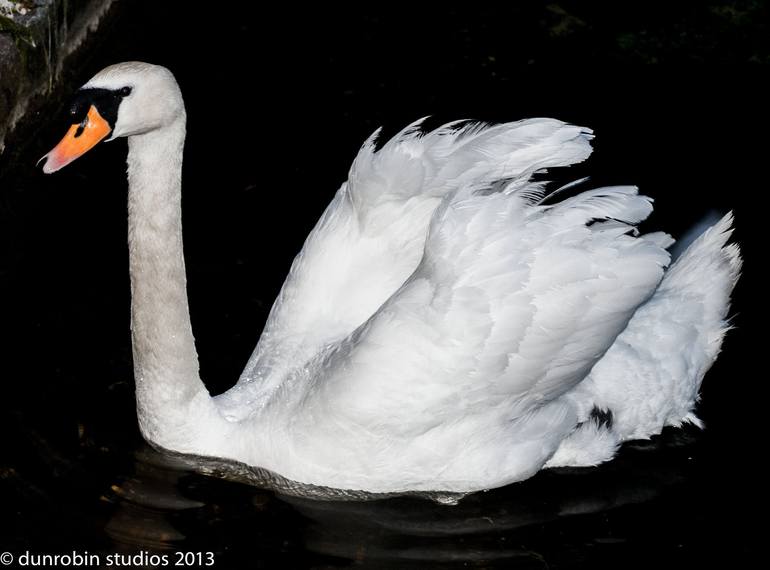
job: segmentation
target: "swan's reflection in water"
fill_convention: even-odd
[[[214,551],[218,567],[242,566],[335,568],[353,565],[404,568],[473,566],[531,568],[580,567],[593,546],[624,542],[624,537],[614,537],[608,525],[601,527],[602,516],[620,507],[653,502],[682,488],[686,481],[689,449],[680,445],[693,436],[672,431],[653,442],[627,446],[614,462],[594,469],[546,471],[526,482],[464,498],[453,507],[420,498],[404,497],[365,501],[327,501],[288,496],[195,473],[194,468],[209,472],[212,466],[144,447],[136,453],[135,472],[113,486],[104,498],[116,505],[106,529],[116,552]]]

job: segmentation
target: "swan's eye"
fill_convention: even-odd
[[[132,90],[132,88],[128,86],[124,87],[119,90],[119,94],[123,97],[125,97],[131,94]]]

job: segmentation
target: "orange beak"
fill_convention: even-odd
[[[85,119],[79,124],[72,125],[62,140],[48,153],[39,160],[45,160],[43,167],[43,173],[54,173],[84,154],[109,134],[112,130],[108,122],[102,118],[95,106],[91,105]]]

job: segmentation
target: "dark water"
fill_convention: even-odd
[[[0,550],[61,553],[214,552],[217,568],[452,567],[580,568],[585,567],[695,567],[711,562],[743,566],[762,556],[759,517],[766,507],[762,470],[765,373],[750,342],[764,337],[759,321],[768,123],[766,12],[758,2],[665,6],[626,4],[609,12],[566,4],[517,4],[515,8],[459,11],[445,6],[435,12],[369,7],[351,11],[293,6],[265,8],[231,3],[192,9],[190,3],[127,1],[92,57],[67,72],[65,86],[5,156],[0,181],[0,403]],[[547,471],[524,483],[468,497],[452,508],[412,498],[353,503],[301,500],[201,475],[143,445],[136,426],[130,349],[125,197],[125,142],[103,145],[55,176],[42,176],[33,165],[67,129],[61,110],[65,96],[106,64],[136,58],[166,65],[177,75],[187,101],[189,124],[184,177],[185,234],[192,314],[204,380],[214,394],[229,388],[246,362],[294,254],[341,182],[359,144],[380,124],[391,134],[418,117],[431,114],[435,123],[466,117],[497,121],[549,115],[595,128],[595,157],[564,175],[572,179],[591,173],[594,184],[634,183],[655,198],[657,208],[647,227],[679,233],[710,210],[733,210],[747,265],[735,297],[735,326],[705,383],[699,411],[709,429],[665,432],[662,437],[625,446],[616,461],[596,469]]]

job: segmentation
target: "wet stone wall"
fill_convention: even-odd
[[[24,116],[35,111],[56,85],[66,61],[80,50],[106,20],[117,0],[0,0],[0,153],[4,151],[7,138]]]

